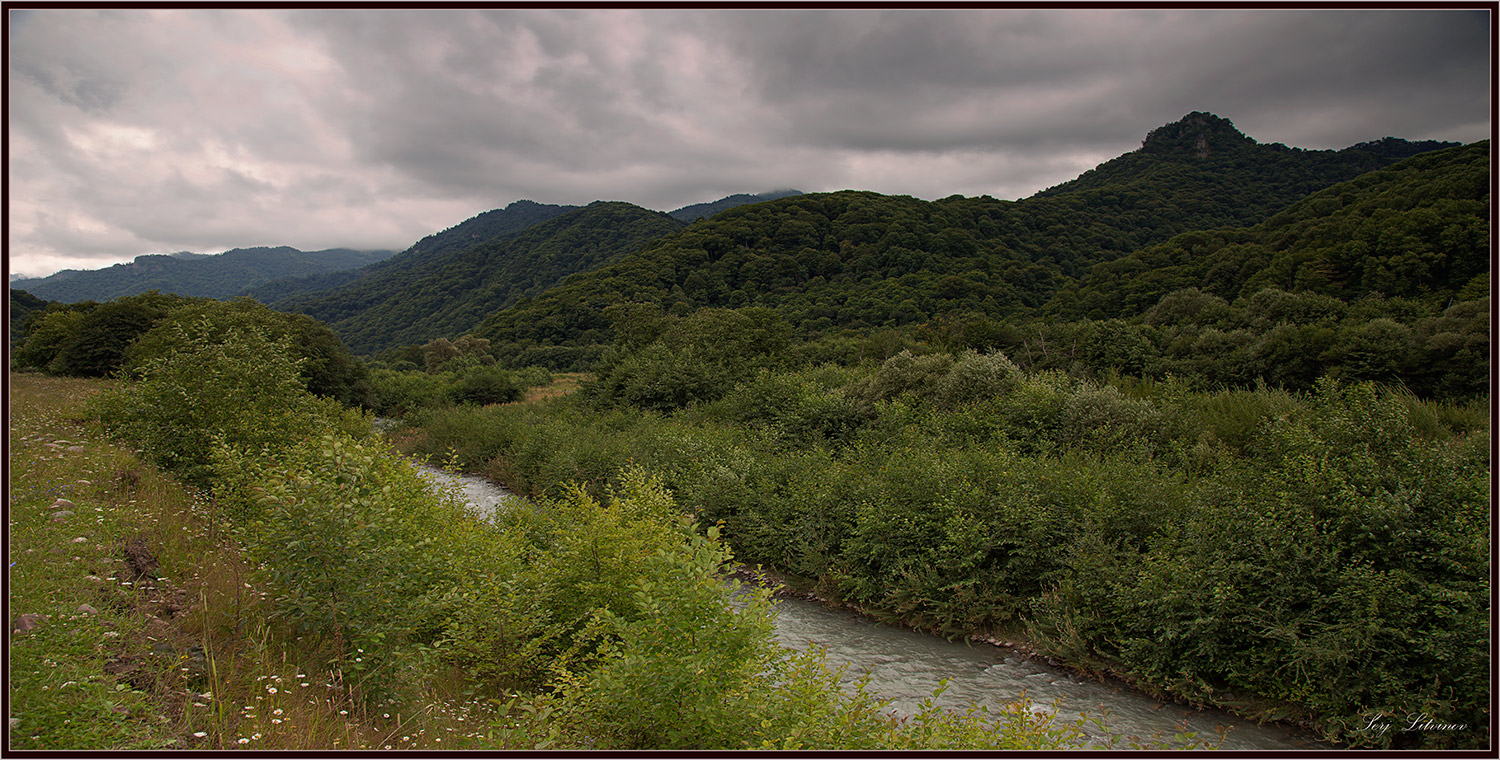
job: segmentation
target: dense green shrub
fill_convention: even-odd
[[[1195,700],[1241,700],[1257,694],[1264,714],[1314,716],[1330,738],[1360,746],[1413,746],[1416,736],[1362,731],[1370,717],[1428,715],[1438,722],[1483,726],[1484,709],[1472,696],[1485,690],[1488,541],[1485,497],[1488,468],[1476,439],[1435,445],[1413,435],[1407,403],[1401,394],[1381,394],[1370,384],[1342,388],[1325,381],[1303,415],[1271,417],[1255,428],[1258,465],[1240,464],[1196,488],[1195,505],[1154,535],[1145,554],[1101,555],[1073,567],[1058,605],[1036,617],[1045,637],[1071,630],[1074,642],[1154,687]],[[1473,734],[1437,733],[1419,738],[1429,747],[1467,742]]]
[[[778,373],[763,369],[755,378],[735,388],[717,406],[728,419],[765,430],[787,444],[803,445],[821,442],[838,445],[849,442],[867,416],[842,389],[828,387],[812,378],[800,374]]]
[[[47,309],[32,316],[28,323],[24,341],[12,356],[12,362],[18,368],[36,368],[55,374],[62,374],[61,365],[55,363],[58,354],[75,339],[86,315],[82,308],[64,307],[48,307]]]
[[[765,308],[727,309],[703,309],[683,318],[657,316],[651,309],[621,309],[612,312],[617,330],[626,337],[603,356],[595,381],[585,390],[600,405],[627,404],[645,409],[667,411],[717,399],[737,384],[753,377],[757,368],[778,361],[774,358],[786,344],[791,330],[778,314]]]
[[[422,408],[449,404],[449,385],[446,378],[415,369],[402,370],[378,368],[371,371],[371,382],[374,389],[374,411],[380,415],[400,417]]]
[[[286,338],[273,341],[257,330],[233,326],[225,330],[205,319],[186,323],[174,322],[165,329],[175,350],[146,360],[136,370],[138,379],[97,396],[91,407],[112,435],[136,441],[144,452],[165,469],[200,487],[209,484],[211,456],[217,446],[226,445],[253,449],[284,445],[329,429],[368,433],[371,420],[355,411],[343,409],[336,401],[307,394]]]
[[[149,360],[165,358],[179,349],[178,334],[180,326],[194,323],[218,338],[232,330],[255,331],[272,340],[285,340],[290,356],[297,360],[299,373],[307,390],[315,395],[332,398],[347,406],[372,407],[373,391],[365,364],[352,355],[330,328],[304,315],[276,312],[252,300],[242,298],[226,302],[198,299],[186,301],[174,307],[153,329],[140,335],[126,350],[122,368],[133,373]]]
[[[494,366],[472,368],[455,378],[450,391],[450,397],[454,402],[481,405],[508,402],[518,400],[522,395],[523,387],[511,372]]]
[[[1010,394],[1022,379],[1021,369],[1003,353],[997,351],[989,354],[967,351],[957,359],[951,368],[938,382],[934,394],[936,403],[941,407],[952,409],[966,404]]]
[[[34,367],[52,374],[89,377],[103,377],[115,373],[124,364],[128,347],[140,336],[158,323],[175,307],[200,300],[160,294],[154,291],[102,303],[52,304],[28,322],[26,338],[15,358],[17,367]]]
[[[954,364],[954,356],[944,353],[914,355],[910,350],[905,350],[885,360],[874,374],[852,385],[848,391],[851,397],[866,408],[872,408],[877,402],[894,400],[909,394],[917,398],[929,398],[935,391],[940,380],[945,377]]]
[[[215,452],[214,496],[230,512],[246,549],[276,592],[276,615],[299,632],[313,632],[333,637],[337,668],[370,696],[418,677],[429,664],[422,655],[446,629],[456,603],[450,594],[481,562],[501,564],[505,539],[481,534],[457,494],[437,492],[415,468],[374,439],[325,434],[288,446],[253,448],[222,447]]]

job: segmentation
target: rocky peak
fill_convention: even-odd
[[[1240,132],[1230,120],[1205,112],[1193,112],[1179,120],[1151,130],[1142,143],[1141,152],[1158,155],[1173,155],[1184,158],[1205,159],[1215,153],[1255,144],[1254,140]]]

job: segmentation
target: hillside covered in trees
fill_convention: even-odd
[[[391,256],[393,252],[334,249],[304,252],[289,246],[234,249],[215,255],[142,255],[132,261],[97,270],[67,270],[42,278],[14,280],[10,285],[45,300],[65,302],[102,301],[155,290],[178,295],[225,298],[239,294],[247,288],[290,276],[312,276],[359,268]]]
[[[651,240],[681,228],[682,223],[666,215],[619,202],[597,202],[586,207],[569,210],[540,222],[501,233],[473,231],[472,236],[494,235],[487,241],[472,246],[441,240],[430,246],[420,243],[404,255],[366,271],[359,279],[335,290],[275,303],[276,308],[306,313],[338,330],[352,350],[369,352],[467,332],[492,311],[540,293],[574,272],[585,271],[635,250]]]
[[[1299,185],[1258,183],[1255,172],[1201,171],[1198,184],[1177,181],[1153,158],[1157,179],[1117,185],[1091,184],[1015,202],[957,196],[933,202],[854,191],[806,195],[733,209],[487,318],[474,332],[519,364],[542,362],[557,368],[581,368],[598,359],[613,336],[609,306],[642,302],[666,314],[686,315],[702,308],[768,307],[802,339],[826,338],[847,330],[943,333],[973,348],[1003,348],[1022,361],[1063,368],[1084,360],[1100,371],[1180,373],[1196,352],[1221,353],[1198,340],[1227,342],[1246,355],[1233,372],[1213,374],[1215,380],[1243,383],[1276,378],[1300,388],[1350,354],[1354,331],[1373,319],[1394,320],[1404,336],[1431,330],[1451,349],[1453,331],[1420,320],[1440,319],[1446,308],[1488,295],[1488,143],[1425,152],[1392,166],[1400,146],[1339,152],[1291,151],[1257,145],[1242,136],[1219,152],[1269,155],[1291,163],[1310,155],[1304,174],[1331,165],[1323,191],[1303,200]],[[1166,314],[1144,315],[1164,298],[1194,287],[1223,305],[1209,326],[1230,336],[1145,333],[1161,326]],[[1250,200],[1272,213],[1252,227],[1239,226],[1240,206],[1203,203],[1216,192]],[[1327,324],[1310,326],[1307,317],[1283,314],[1286,300],[1330,299]],[[1186,173],[1200,160],[1195,137],[1167,156]],[[1464,328],[1469,378],[1465,388],[1483,378],[1473,332]],[[1294,372],[1269,366],[1302,348],[1310,352]],[[1220,119],[1202,124],[1210,147],[1224,140]],[[1420,363],[1431,355],[1403,349],[1395,364]],[[1150,346],[1139,353],[1102,346],[1109,341]],[[1391,168],[1358,174],[1367,163]]]

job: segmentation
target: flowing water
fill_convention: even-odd
[[[914,714],[945,678],[948,686],[934,701],[940,706],[961,709],[975,703],[995,708],[1024,696],[1033,701],[1033,710],[1052,710],[1055,699],[1060,720],[1074,720],[1081,714],[1103,718],[1109,733],[1146,740],[1171,736],[1186,729],[1204,738],[1214,738],[1221,727],[1229,729],[1221,749],[1256,750],[1300,750],[1329,748],[1304,733],[1278,725],[1261,726],[1220,711],[1200,710],[1158,700],[1123,685],[1091,680],[1003,647],[948,641],[940,637],[883,624],[850,612],[795,598],[778,598],[776,634],[782,645],[801,650],[813,644],[824,648],[830,667],[848,665],[846,679],[869,674],[869,690],[891,701],[890,708],[900,714]],[[457,487],[484,517],[517,497],[484,478],[450,473],[424,466],[423,470],[432,480]]]

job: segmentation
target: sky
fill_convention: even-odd
[[[286,245],[309,251],[337,247],[402,250],[429,234],[520,199],[565,205],[617,199],[663,211],[738,193],[794,188],[809,192],[855,189],[934,199],[956,194],[1016,200],[1139,147],[1148,131],[1197,110],[1216,113],[1259,142],[1329,150],[1387,136],[1469,142],[1490,137],[1493,93],[1489,12],[1441,10],[1019,9],[450,9],[103,9],[9,10],[7,255],[12,276],[100,268],[144,254]]]

